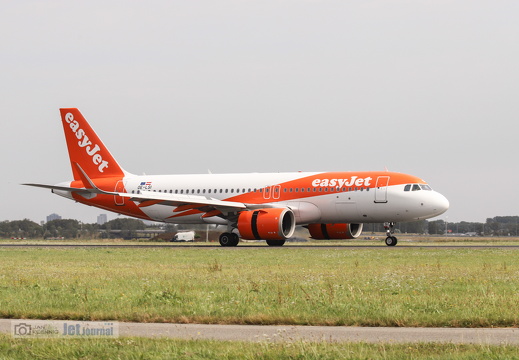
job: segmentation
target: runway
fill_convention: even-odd
[[[251,245],[248,244],[231,247],[223,247],[216,244],[206,245],[188,244],[184,245],[144,244],[55,244],[32,244],[0,244],[0,248],[26,248],[30,247],[53,248],[145,248],[176,249],[194,248],[205,249],[243,250],[250,249],[269,249],[273,251],[277,251],[293,249],[333,249],[340,250],[363,249],[387,249],[387,251],[394,251],[398,249],[417,249],[421,248],[442,249],[497,249],[519,249],[519,245],[433,245],[425,244],[388,246],[384,245],[288,245],[277,247],[278,246],[270,247],[265,244]]]
[[[118,328],[119,336],[132,337],[192,339],[202,339],[226,341],[265,342],[292,342],[296,341],[335,342],[399,343],[445,343],[495,345],[519,345],[519,329],[515,328],[401,328],[375,327],[345,327],[307,326],[295,326],[221,325],[193,324],[141,323],[114,322]],[[0,319],[0,333],[11,333],[11,319]],[[81,321],[67,320],[69,324],[86,323]],[[34,320],[12,320],[17,322],[21,321],[30,322]]]

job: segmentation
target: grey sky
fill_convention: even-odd
[[[38,222],[53,212],[92,223],[104,211],[79,205],[41,189],[19,186],[24,182],[58,183],[72,178],[58,107],[79,107],[122,166],[130,172],[153,174],[255,172],[377,170],[390,170],[418,175],[451,201],[451,209],[439,218],[451,221],[481,221],[497,215],[518,215],[519,194],[514,185],[519,176],[516,157],[519,105],[519,1],[297,1],[293,0],[191,1],[104,1],[0,1],[0,98],[2,170],[0,220],[31,219]]]

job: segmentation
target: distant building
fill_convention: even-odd
[[[102,225],[106,223],[107,221],[107,215],[105,214],[102,214],[98,215],[97,219],[97,223],[98,225]]]
[[[61,216],[55,213],[51,214],[46,217],[47,222],[55,220],[61,220],[62,218]]]

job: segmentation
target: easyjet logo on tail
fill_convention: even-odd
[[[312,181],[312,186],[317,187],[321,186],[322,187],[336,187],[336,186],[340,187],[347,186],[345,187],[354,186],[370,186],[372,178],[371,177],[361,178],[357,176],[352,176],[348,179],[316,179]]]
[[[98,166],[99,172],[104,172],[104,169],[108,167],[108,161],[104,160],[102,156],[99,152],[101,149],[98,144],[93,144],[88,137],[83,129],[81,129],[79,123],[75,120],[72,113],[67,113],[65,116],[65,121],[69,124],[70,128],[75,134],[76,138],[79,140],[78,143],[79,147],[84,148],[86,152],[90,157],[93,163]]]

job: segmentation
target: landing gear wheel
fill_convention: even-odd
[[[266,240],[266,241],[269,246],[283,246],[285,242],[285,240]]]
[[[396,225],[392,222],[385,222],[384,225],[385,230],[386,228],[386,232],[387,238],[386,236],[385,242],[387,246],[395,246],[397,243],[397,238],[392,235],[394,231],[394,225]]]
[[[231,233],[225,232],[227,233],[222,233],[219,238],[219,243],[220,241],[221,246],[237,246],[239,242],[239,238],[237,234]]]
[[[388,236],[385,240],[385,244],[388,246],[395,246],[397,243],[398,242],[396,237],[392,236]]]
[[[238,235],[235,233],[231,233],[232,235],[232,241],[231,246],[237,246],[240,240]]]

